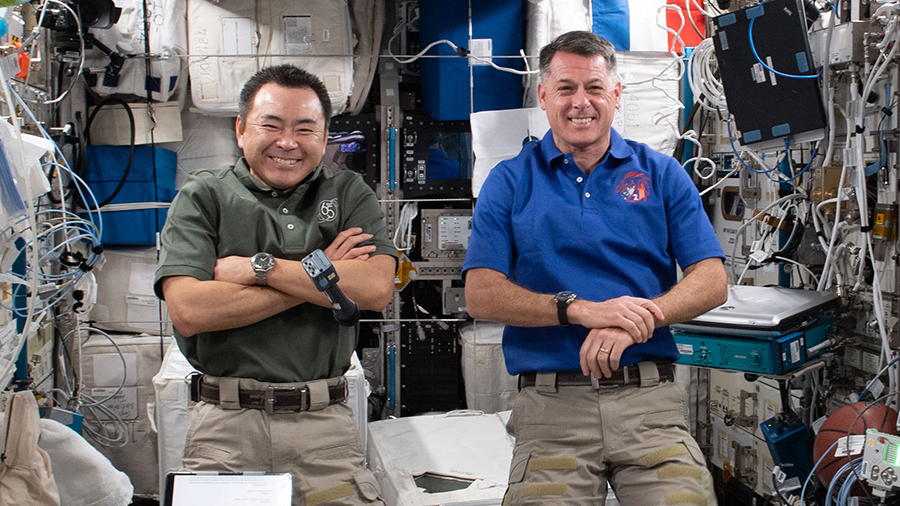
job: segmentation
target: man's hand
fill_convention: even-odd
[[[588,375],[593,373],[595,377],[611,377],[613,371],[618,369],[620,359],[624,350],[635,342],[630,334],[619,328],[591,329],[580,350],[580,363],[583,374]]]
[[[256,279],[255,274],[251,265],[251,257],[229,256],[217,260],[214,270],[214,280],[250,286],[256,284]]]
[[[331,244],[323,250],[326,256],[333,262],[337,260],[367,260],[370,254],[375,252],[376,248],[374,245],[355,247],[360,243],[372,238],[374,235],[367,233],[362,233],[362,228],[358,227],[353,227],[339,233]]]
[[[651,337],[656,326],[656,322],[664,319],[663,311],[653,302],[647,299],[628,296],[623,296],[602,302],[594,302],[577,299],[569,308],[570,321],[590,329],[617,328],[626,332],[635,343],[644,343]]]

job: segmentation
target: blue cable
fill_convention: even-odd
[[[851,461],[853,474],[852,478],[849,475],[839,489],[837,504],[840,505],[847,505],[849,502],[849,498],[853,485],[859,482],[859,475],[861,471],[863,457],[860,457]]]
[[[817,148],[814,148],[811,154],[809,162],[806,165],[800,172],[790,178],[786,179],[778,179],[772,178],[767,172],[766,174],[768,178],[774,182],[781,183],[787,183],[795,180],[801,176],[805,172],[810,168],[814,160],[817,155]],[[786,142],[787,145],[787,139]]]
[[[900,360],[900,356],[898,356],[898,357],[892,360],[879,374],[879,376],[889,369],[893,364]],[[867,393],[869,384],[868,386],[868,383],[867,385],[863,390],[858,397],[858,399],[862,399],[862,398],[866,392]],[[878,377],[877,375],[876,378]]]
[[[726,120],[727,130],[730,143],[733,152],[737,160],[748,170],[752,172],[762,174],[766,174],[776,169],[774,167],[764,171],[757,170],[752,168],[748,165],[741,159],[740,155],[737,151],[733,141],[733,137],[732,132],[730,126],[730,121],[731,116],[730,112]]]
[[[49,165],[61,168],[68,172],[73,179],[78,183],[75,187],[84,203],[87,204],[87,208],[88,220],[96,226],[98,232],[96,236],[100,237],[102,236],[103,226],[102,214],[99,208],[98,202],[89,187],[80,176],[79,176],[66,165],[55,163],[49,163],[44,165]],[[86,190],[94,204],[93,208],[96,210],[97,219],[95,222],[92,209],[82,191],[82,187]],[[98,241],[96,245],[99,245],[99,239]]]
[[[804,504],[803,499],[805,495],[806,488],[814,475],[816,470],[819,466],[824,458],[835,448],[839,441],[840,440],[836,440],[821,456],[812,469],[808,475],[804,483],[800,496],[800,500],[801,504]]]
[[[832,506],[832,497],[833,491],[838,482],[840,481],[844,474],[848,473],[862,458],[858,458],[845,464],[834,474],[827,490],[825,506]],[[852,485],[855,481],[848,478],[842,482],[840,489],[849,481]],[[839,499],[837,504],[842,504]]]
[[[789,78],[806,79],[813,79],[819,77],[819,73],[812,75],[794,75],[782,73],[771,68],[762,61],[756,50],[753,38],[753,26],[757,15],[751,18],[748,30],[750,48],[755,58],[764,68],[777,75]],[[756,7],[756,9],[760,9],[762,7]]]

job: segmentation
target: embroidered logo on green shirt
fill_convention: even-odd
[[[319,205],[318,222],[321,223],[334,221],[337,216],[338,198],[321,201]]]

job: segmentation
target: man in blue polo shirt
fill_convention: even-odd
[[[680,356],[667,326],[701,314],[727,300],[723,254],[692,181],[677,161],[637,142],[626,141],[610,126],[622,100],[613,45],[590,32],[571,32],[558,37],[541,51],[538,97],[552,128],[541,141],[528,143],[517,157],[500,163],[487,177],[477,202],[464,270],[468,311],[475,318],[506,323],[503,346],[509,373],[520,375],[520,390],[508,428],[517,439],[504,504],[603,505],[608,481],[622,505],[688,504],[709,505],[717,503],[704,458],[688,429],[685,391],[673,381],[672,363]],[[683,280],[677,281],[676,262],[684,270]]]

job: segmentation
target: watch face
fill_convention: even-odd
[[[570,291],[563,291],[556,294],[555,299],[558,301],[562,301],[571,302],[576,296],[574,292]]]
[[[274,258],[271,254],[265,253],[259,253],[253,257],[252,264],[255,270],[262,271],[267,271],[274,266]]]

